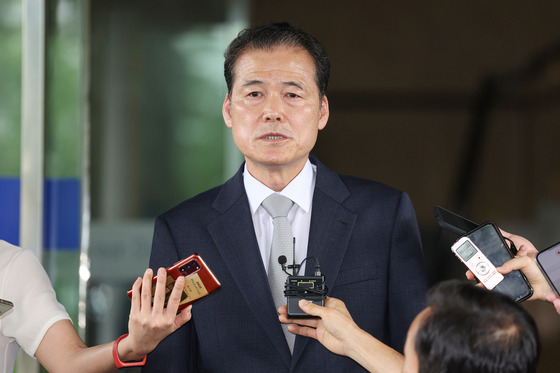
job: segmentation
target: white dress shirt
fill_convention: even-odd
[[[295,261],[298,265],[306,258],[309,235],[313,194],[316,178],[316,167],[308,159],[307,162],[302,170],[279,194],[289,198],[295,203],[287,215],[291,225],[295,239]],[[266,186],[252,176],[248,171],[245,164],[243,176],[245,188],[248,198],[257,240],[265,269],[268,273],[268,266],[272,243],[273,227],[273,222],[272,218],[261,205],[264,199],[276,192]],[[303,275],[305,270],[305,262],[298,274]],[[288,266],[293,263],[287,263]],[[292,273],[290,269],[288,273]]]

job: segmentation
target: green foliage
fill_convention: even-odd
[[[48,19],[53,23],[48,25],[47,42],[46,82],[45,173],[46,177],[79,177],[81,170],[81,144],[82,126],[80,113],[82,107],[80,78],[83,70],[82,61],[82,38],[80,6],[80,1],[73,0],[52,2],[55,16]]]
[[[22,56],[21,41],[21,1],[11,0],[1,0],[0,5],[0,176],[18,176],[20,167],[20,133],[21,111],[21,60]]]

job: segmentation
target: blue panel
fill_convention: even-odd
[[[79,179],[47,179],[45,182],[45,229],[44,234],[45,242],[44,246],[46,250],[54,249],[61,250],[78,250],[80,246],[80,209],[81,197],[80,199],[81,188]]]
[[[20,209],[20,178],[12,178],[0,177],[0,239],[7,241],[15,245],[19,245],[19,231]]]

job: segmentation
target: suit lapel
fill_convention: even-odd
[[[253,312],[253,319],[260,324],[285,362],[289,367],[291,356],[277,314],[255,235],[247,197],[244,188],[242,178],[241,170],[225,184],[214,202],[213,207],[223,214],[207,227],[235,282]]]
[[[294,367],[301,356],[309,339],[297,336],[292,359],[279,322],[255,235],[248,201],[242,179],[243,165],[236,175],[225,183],[212,206],[223,214],[207,227],[236,284],[242,291],[245,300],[252,310],[255,322],[259,323],[286,364]],[[326,279],[326,284],[329,289],[333,287],[348,245],[357,215],[344,207],[342,203],[350,194],[338,175],[324,166],[315,157],[310,157],[311,161],[317,165],[317,177],[313,200],[312,213],[307,256],[316,257],[320,260],[321,270]],[[313,274],[314,265],[306,265],[306,274]]]
[[[341,204],[350,195],[346,187],[342,182],[337,174],[327,168],[316,159],[311,156],[311,161],[317,165],[317,173],[316,186],[314,191],[307,257],[317,257],[320,263],[321,271],[325,278],[328,289],[332,289],[348,246],[354,225],[358,215],[346,208]],[[297,337],[293,355],[292,368],[301,356],[309,339],[304,337]],[[311,260],[306,267],[306,275],[312,275],[315,270]]]

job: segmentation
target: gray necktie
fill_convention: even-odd
[[[268,279],[275,304],[277,309],[286,303],[284,291],[287,274],[282,270],[282,266],[278,262],[278,257],[284,255],[287,259],[287,264],[292,263],[293,259],[293,236],[291,226],[287,216],[294,202],[288,198],[278,194],[272,194],[262,202],[262,206],[272,217],[274,226],[271,251],[269,259],[268,274]],[[281,324],[291,352],[293,350],[295,339],[295,335],[289,332],[286,324]]]

